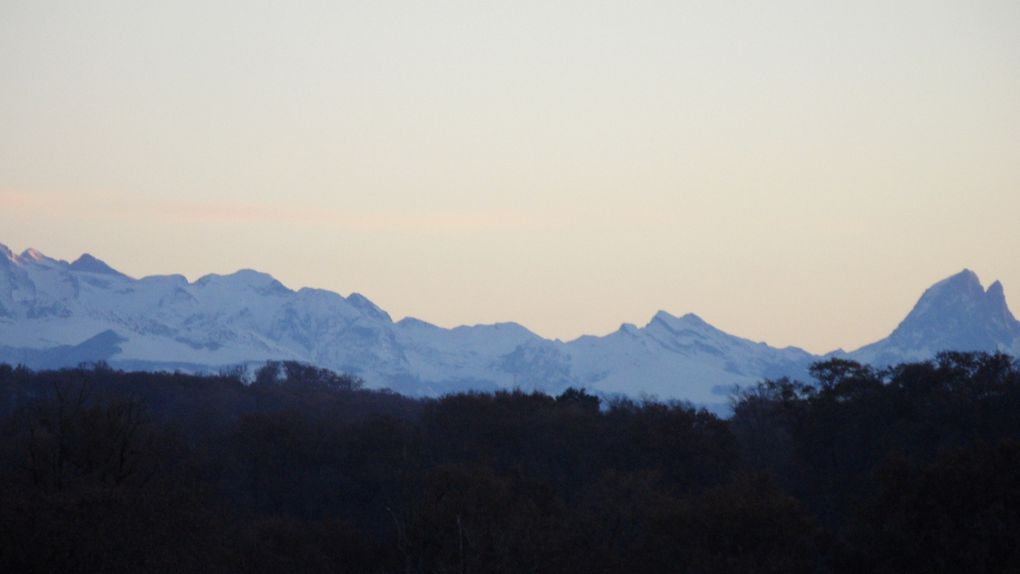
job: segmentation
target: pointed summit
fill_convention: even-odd
[[[84,272],[97,274],[112,275],[122,277],[127,277],[124,274],[114,269],[103,261],[87,253],[86,253],[70,264],[70,270],[78,272]]]
[[[355,292],[347,296],[346,301],[363,312],[378,319],[382,319],[388,322],[392,322],[391,316],[375,304],[362,294]]]
[[[687,313],[679,317],[660,309],[649,322],[647,327],[659,321],[672,329],[681,328],[699,330],[704,329],[717,330],[695,313]]]
[[[980,280],[976,273],[968,268],[963,270],[934,284],[927,290],[922,298],[951,292],[961,294],[966,296],[979,297],[984,293],[984,289]]]
[[[1004,290],[1002,283],[997,280],[988,287],[986,294],[986,299],[991,303],[1005,307],[1006,305]]]
[[[685,314],[679,318],[680,321],[689,325],[700,326],[707,326],[711,327],[711,325],[695,313],[690,312]]]
[[[977,275],[969,269],[965,269],[959,273],[938,282],[928,289],[924,293],[905,321],[909,321],[913,317],[917,318],[933,312],[943,314],[949,312],[962,313],[960,312],[978,313],[982,307],[986,307],[989,294],[994,298],[999,297],[1005,303],[1001,283],[997,282],[986,292]]]
[[[658,310],[652,318],[650,322],[656,320],[671,321],[677,319],[677,317],[668,312],[664,310]]]
[[[936,283],[933,287],[937,287],[941,285],[965,289],[971,289],[975,287],[981,288],[982,284],[977,274],[968,268],[964,268],[963,270]]]
[[[42,262],[48,260],[49,258],[38,250],[34,248],[28,248],[17,258],[22,262]]]
[[[1005,328],[1008,329],[1010,325],[1016,325],[1020,324],[1011,312],[1006,301],[1003,285],[997,280],[989,286],[985,294],[984,304],[989,318]]]
[[[1020,324],[1008,309],[1002,285],[997,281],[985,290],[976,274],[968,269],[938,282],[926,290],[912,310],[888,338],[860,349],[855,355],[861,361],[883,364],[928,358],[943,350],[994,352],[998,351],[1015,352],[1020,346]]]

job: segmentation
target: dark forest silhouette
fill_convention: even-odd
[[[814,365],[811,384],[783,379],[764,382],[733,397],[733,418],[724,419],[682,403],[601,399],[574,388],[556,397],[516,391],[460,394],[425,401],[363,388],[359,379],[296,363],[271,363],[247,382],[240,371],[211,376],[116,371],[101,365],[43,373],[0,365],[0,572],[352,572],[360,573],[573,572],[815,573],[820,572],[1020,572],[1020,370],[1010,356],[944,352],[934,360],[881,370],[838,359]]]

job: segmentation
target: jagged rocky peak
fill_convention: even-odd
[[[967,268],[962,271],[938,282],[925,291],[906,320],[915,319],[934,314],[955,313],[966,313],[977,316],[982,316],[990,311],[995,312],[1008,311],[1002,284],[997,280],[985,290],[977,275]]]
[[[0,257],[9,261],[13,261],[15,258],[13,251],[7,246],[3,244],[0,244]]]
[[[940,281],[925,291],[913,309],[892,334],[890,339],[918,344],[922,341],[944,348],[958,348],[964,350],[1006,348],[1013,344],[1012,339],[1020,335],[1020,325],[1009,311],[1001,283],[997,281],[985,289],[974,271],[966,270]]]

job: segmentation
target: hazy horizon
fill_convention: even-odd
[[[0,243],[70,260],[87,251],[132,276],[180,273],[190,278],[254,267],[290,286],[362,293],[397,318],[410,315],[442,326],[515,321],[547,338],[609,333],[625,322],[642,324],[660,308],[677,315],[693,311],[724,331],[777,346],[797,345],[813,352],[856,348],[886,336],[933,282],[970,267],[986,285],[999,278],[1010,301],[1020,300],[1020,33],[1020,2],[861,2],[833,5],[788,0],[774,3],[578,2],[463,3],[359,2],[249,5],[245,3],[0,2]]]

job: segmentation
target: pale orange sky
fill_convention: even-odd
[[[513,319],[550,338],[607,333],[623,322],[645,323],[657,309],[696,313],[728,332],[777,345],[795,344],[817,352],[858,346],[887,335],[930,283],[969,266],[987,283],[999,278],[1013,306],[1020,306],[1020,5],[1012,1],[799,2],[527,2],[221,2],[0,2],[0,243],[70,259],[87,250],[131,275],[180,272],[192,277],[250,266],[273,274],[289,286],[362,292],[397,318],[410,314],[446,326]]]

